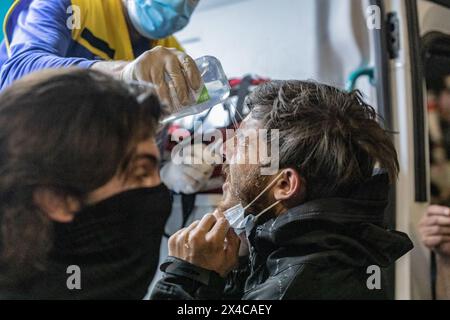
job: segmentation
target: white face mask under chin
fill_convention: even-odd
[[[251,215],[245,216],[245,211],[253,205],[256,201],[276,183],[277,179],[283,175],[282,171],[259,195],[244,208],[241,203],[227,210],[226,210],[224,214],[230,225],[238,236],[241,236],[245,232],[247,239],[251,232],[254,228],[259,218],[269,211],[281,202],[281,200],[274,203],[256,215]]]

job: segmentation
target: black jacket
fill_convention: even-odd
[[[252,300],[266,299],[270,300],[287,299],[386,299],[386,277],[383,271],[398,259],[412,249],[413,245],[407,235],[399,232],[386,230],[383,226],[384,210],[387,204],[388,190],[388,177],[383,174],[373,177],[346,198],[323,199],[309,202],[292,209],[275,219],[269,220],[255,229],[250,236],[251,250],[250,257],[242,261],[240,268],[232,273],[226,281],[213,272],[202,269],[180,260],[171,258],[161,266],[166,276],[157,283],[152,294],[152,299],[222,299],[226,298]],[[372,283],[370,266],[378,266],[381,271],[381,289],[369,289],[367,283]]]

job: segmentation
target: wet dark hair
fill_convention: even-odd
[[[77,69],[43,71],[19,80],[0,94],[0,270],[3,277],[13,281],[17,271],[21,278],[32,275],[44,265],[46,255],[51,247],[51,224],[48,218],[33,201],[33,192],[39,187],[49,188],[63,195],[70,195],[81,199],[92,191],[104,185],[118,173],[125,171],[138,143],[154,136],[158,127],[162,109],[157,97],[152,94],[143,95],[139,101],[130,86],[98,71]]]
[[[378,166],[386,170],[392,183],[397,179],[399,165],[395,148],[388,133],[377,122],[378,117],[375,109],[365,103],[359,91],[346,92],[330,86],[310,81],[272,81],[257,88],[247,99],[247,103],[252,111],[251,115],[254,119],[261,120],[267,129],[280,129],[280,168],[292,168],[297,170],[306,183],[306,199],[311,200],[321,198],[346,196],[356,186],[372,176],[374,168]]]

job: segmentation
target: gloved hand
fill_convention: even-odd
[[[186,152],[182,153],[184,158],[190,157],[189,161],[184,161],[188,159],[183,159],[182,164],[175,164],[172,160],[163,166],[160,172],[162,182],[171,190],[177,193],[188,194],[194,194],[202,190],[202,188],[206,186],[214,170],[214,165],[203,159],[203,151],[206,146],[202,145],[202,147],[194,146],[191,147],[192,152],[192,156]]]
[[[184,53],[174,49],[158,46],[144,53],[136,59],[125,66],[120,75],[120,79],[128,81],[132,80],[150,82],[156,85],[157,93],[162,102],[169,106],[171,111],[175,111],[169,88],[168,80],[171,80],[175,89],[179,102],[184,106],[191,104],[191,94],[190,89],[199,90],[201,85],[201,77],[198,69],[193,59]]]

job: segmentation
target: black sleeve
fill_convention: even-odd
[[[170,256],[161,266],[161,270],[165,273],[162,279],[157,282],[151,294],[150,299],[155,300],[219,300],[223,299],[225,280],[218,273],[201,268],[179,259]]]
[[[182,260],[172,257],[168,257],[165,262],[161,265],[161,269],[164,273],[164,277],[156,284],[151,294],[151,299],[158,300],[241,300],[244,293],[245,284],[249,274],[249,262],[248,257],[244,257],[240,258],[238,267],[230,273],[226,279],[222,278],[219,274],[196,266]]]

